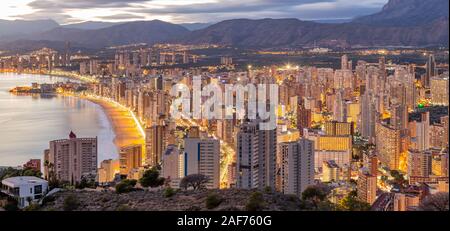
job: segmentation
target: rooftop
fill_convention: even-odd
[[[9,185],[7,186],[15,187],[26,184],[36,184],[47,183],[47,181],[43,179],[32,176],[20,176],[18,177],[13,177],[2,180],[2,184]]]

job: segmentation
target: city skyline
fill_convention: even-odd
[[[161,19],[181,24],[173,24],[158,20],[114,24],[62,26],[52,21],[0,21],[0,211],[247,211],[384,211],[449,211],[449,57],[448,0],[365,0],[354,3],[347,0],[294,1],[252,0],[242,3],[232,0],[149,1],[145,0],[81,0],[77,1],[33,0],[10,5],[6,18],[15,17],[23,10],[32,10],[18,17],[36,19],[49,14],[60,23],[101,19],[108,21]],[[337,18],[341,13],[353,18],[358,14],[348,10],[350,6],[365,16],[334,24],[293,19],[235,19],[241,17],[284,17],[298,15],[305,9],[317,18]],[[207,218],[192,219],[185,215],[178,218],[178,226],[199,222],[206,228],[218,222]],[[179,22],[209,20],[213,17],[218,20],[232,19],[195,29]],[[253,220],[269,227],[271,215]]]

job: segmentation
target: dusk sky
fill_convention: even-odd
[[[29,20],[36,19],[53,19],[61,24],[65,24],[86,21],[109,21],[113,22],[122,21],[158,19],[175,23],[204,22],[217,22],[223,20],[237,18],[297,18],[307,20],[332,19],[346,19],[369,14],[379,11],[388,0],[267,0],[150,0],[44,0],[1,0],[2,4],[0,19],[25,19]]]

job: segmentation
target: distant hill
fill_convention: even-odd
[[[381,12],[371,15],[357,18],[352,22],[371,25],[386,26],[415,26],[426,25],[439,20],[448,20],[449,16],[449,0],[390,0],[383,8]]]
[[[267,19],[257,20],[241,19],[229,20],[218,23],[201,30],[194,31],[188,36],[182,39],[181,42],[190,43],[212,43],[248,47],[275,47],[282,46],[286,47],[301,46],[317,44],[321,46],[341,47],[358,46],[415,46],[448,45],[449,37],[448,0],[390,0],[379,13],[358,18],[350,22],[337,24],[321,23],[291,19]]]
[[[185,23],[181,24],[178,25],[180,25],[191,31],[203,29],[213,24],[211,23]]]
[[[71,24],[63,25],[61,27],[69,29],[75,29],[94,30],[101,29],[110,27],[116,25],[123,24],[121,23],[106,22],[96,21],[88,21],[84,22]]]
[[[37,20],[33,21],[21,20],[16,20],[12,21],[8,20],[1,20],[0,18],[0,38],[5,37],[20,35],[29,34],[50,30],[55,28],[59,26],[59,24],[52,20]]]
[[[189,33],[189,30],[181,26],[157,20],[151,21],[138,21],[125,23],[97,30],[86,30],[60,27],[52,30],[35,35],[32,39],[35,40],[62,41],[69,41],[90,47],[102,47],[116,45],[121,45],[135,43],[144,43],[153,44],[159,42],[164,42],[185,36]]]

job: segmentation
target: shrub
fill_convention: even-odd
[[[259,192],[256,192],[252,193],[246,205],[246,210],[249,211],[261,211],[264,207],[264,202],[263,195]]]
[[[55,201],[55,197],[52,195],[44,197],[42,201],[42,205],[46,205],[50,203]]]
[[[170,187],[169,187],[165,189],[164,188],[163,196],[167,198],[173,197],[172,196],[176,193],[174,189]]]
[[[68,195],[64,200],[64,202],[63,207],[64,211],[71,211],[76,210],[79,206],[79,202],[77,198],[73,195]]]
[[[18,211],[18,209],[19,211],[18,204],[17,200],[10,198],[8,198],[6,203],[3,208],[7,211]]]
[[[213,209],[220,205],[222,202],[223,201],[221,197],[216,194],[210,194],[206,199],[206,207],[209,209]]]
[[[161,175],[156,167],[154,167],[149,170],[145,171],[142,178],[140,180],[139,178],[139,183],[144,187],[151,187],[153,188],[158,187],[164,185],[165,179],[161,177],[158,177]]]
[[[33,203],[31,204],[25,208],[24,207],[24,211],[38,211],[40,209],[40,205],[36,203]]]
[[[116,188],[116,193],[120,194],[123,193],[127,193],[133,191],[135,186],[137,182],[136,180],[132,180],[124,179],[126,180],[122,180],[119,184],[116,185],[115,190]]]

